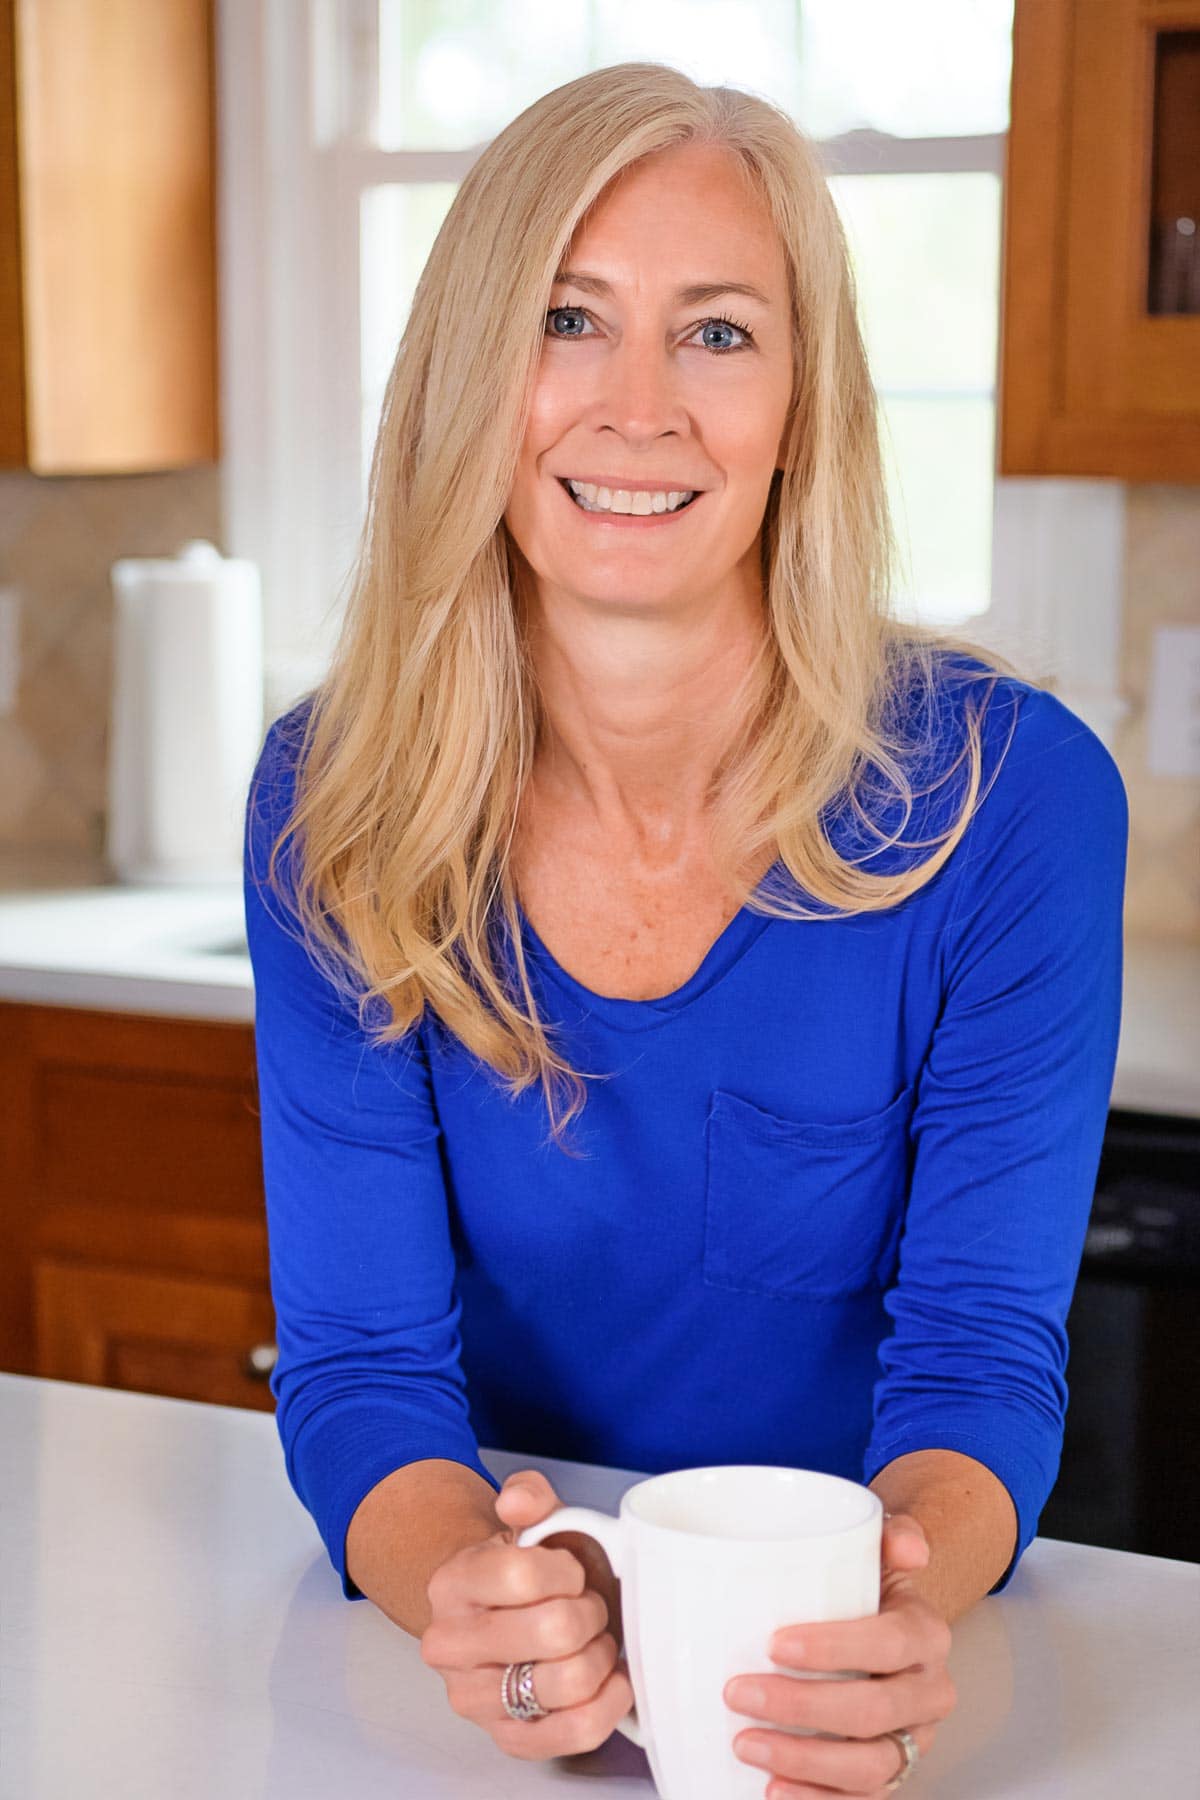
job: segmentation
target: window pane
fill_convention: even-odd
[[[379,144],[384,148],[461,148],[490,138],[540,95],[588,70],[624,60],[664,61],[706,84],[726,83],[747,88],[779,103],[812,135],[823,138],[863,125],[904,137],[996,132],[1007,130],[1013,0],[775,0],[659,0],[641,7],[624,0],[581,0],[573,7],[528,0],[379,0]]]
[[[800,43],[798,123],[819,139],[864,126],[905,138],[1001,132],[1008,129],[1013,0],[804,0],[799,0]]]
[[[829,185],[847,233],[858,288],[860,321],[876,388],[992,391],[996,377],[1001,223],[1001,183],[992,173],[830,176]]]
[[[990,603],[994,454],[994,402],[979,398],[914,399],[890,397],[881,395],[881,423],[889,490],[901,560],[898,593],[893,597],[895,614],[931,624],[955,624],[985,611]]]
[[[994,405],[999,308],[1000,181],[989,173],[924,175],[832,176],[829,184],[847,232],[858,292],[860,320],[875,388],[880,395],[890,495],[902,558],[901,590],[895,597],[896,612],[931,623],[962,623],[990,605]]]
[[[797,116],[801,97],[798,23],[802,7],[792,0],[654,0],[651,5],[630,5],[628,0],[594,0],[594,67],[639,60],[663,62],[680,69],[702,85],[734,85],[763,95]]]
[[[365,504],[370,463],[386,383],[409,312],[417,281],[457,189],[453,182],[378,185],[362,192],[360,216],[360,360],[362,403],[362,491]]]
[[[541,95],[579,75],[591,65],[589,5],[553,6],[534,0],[379,0],[379,86],[378,141],[381,148],[464,148],[490,138]]]
[[[626,60],[662,61],[680,68],[704,84],[730,83],[761,92],[795,113],[799,105],[798,10],[794,0],[656,0],[653,6],[631,6],[627,0],[584,0],[570,8],[544,0],[453,0],[379,0],[379,143],[382,148],[460,148],[488,139],[541,95],[591,69]]]

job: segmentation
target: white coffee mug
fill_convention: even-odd
[[[584,1532],[600,1542],[620,1583],[625,1652],[636,1707],[617,1727],[645,1750],[661,1800],[761,1800],[769,1774],[737,1758],[733,1738],[755,1722],[726,1703],[723,1688],[735,1674],[804,1674],[772,1662],[767,1645],[776,1630],[810,1621],[852,1619],[879,1611],[882,1510],[880,1497],[859,1483],[818,1472],[762,1465],[729,1465],[678,1470],[642,1480],[625,1491],[616,1517],[584,1507],[564,1506],[516,1536],[518,1547],[534,1545],[553,1532]]]

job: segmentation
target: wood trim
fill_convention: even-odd
[[[256,1076],[253,1027],[247,1023],[211,1020],[179,1020],[149,1013],[125,1013],[22,1002],[0,1002],[0,1031],[10,1015],[21,1015],[34,1056],[77,1067],[126,1068],[160,1077],[175,1074],[188,1078],[239,1079],[254,1083]]]
[[[38,1201],[34,1190],[33,1089],[36,1068],[29,1046],[29,1022],[22,1007],[0,1007],[0,1368],[16,1373],[33,1374],[33,1347],[32,1260]]]
[[[1039,473],[1117,478],[1127,482],[1200,482],[1200,421],[1143,415],[1139,417],[1100,417],[1090,412],[1079,416],[1054,418],[1045,422]]]
[[[998,472],[1002,475],[1045,473],[1047,421],[1062,408],[1059,376],[1061,343],[1055,277],[1064,257],[1060,241],[1060,201],[1070,122],[1070,98],[1063,76],[1071,61],[1072,19],[1069,7],[1056,0],[1033,6],[1017,0],[1013,22],[1011,111],[1005,172],[1001,260],[1000,389],[998,396]]]
[[[16,467],[25,464],[27,450],[26,427],[25,338],[19,194],[19,128],[16,85],[14,0],[0,0],[0,467]]]
[[[191,1213],[157,1213],[149,1230],[145,1212],[115,1205],[79,1203],[55,1204],[38,1226],[37,1252],[54,1258],[133,1270],[228,1281],[265,1291],[269,1290],[269,1255],[265,1220]]]

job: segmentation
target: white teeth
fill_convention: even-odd
[[[614,490],[567,478],[567,486],[585,511],[608,512],[640,516],[677,510],[684,503],[693,498],[696,490],[636,490]]]

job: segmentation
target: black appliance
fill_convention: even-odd
[[[1042,1536],[1171,1558],[1200,1561],[1200,1119],[1113,1108],[1109,1114],[1081,1271],[1069,1318],[1068,1406],[1061,1471],[1038,1527]]]

